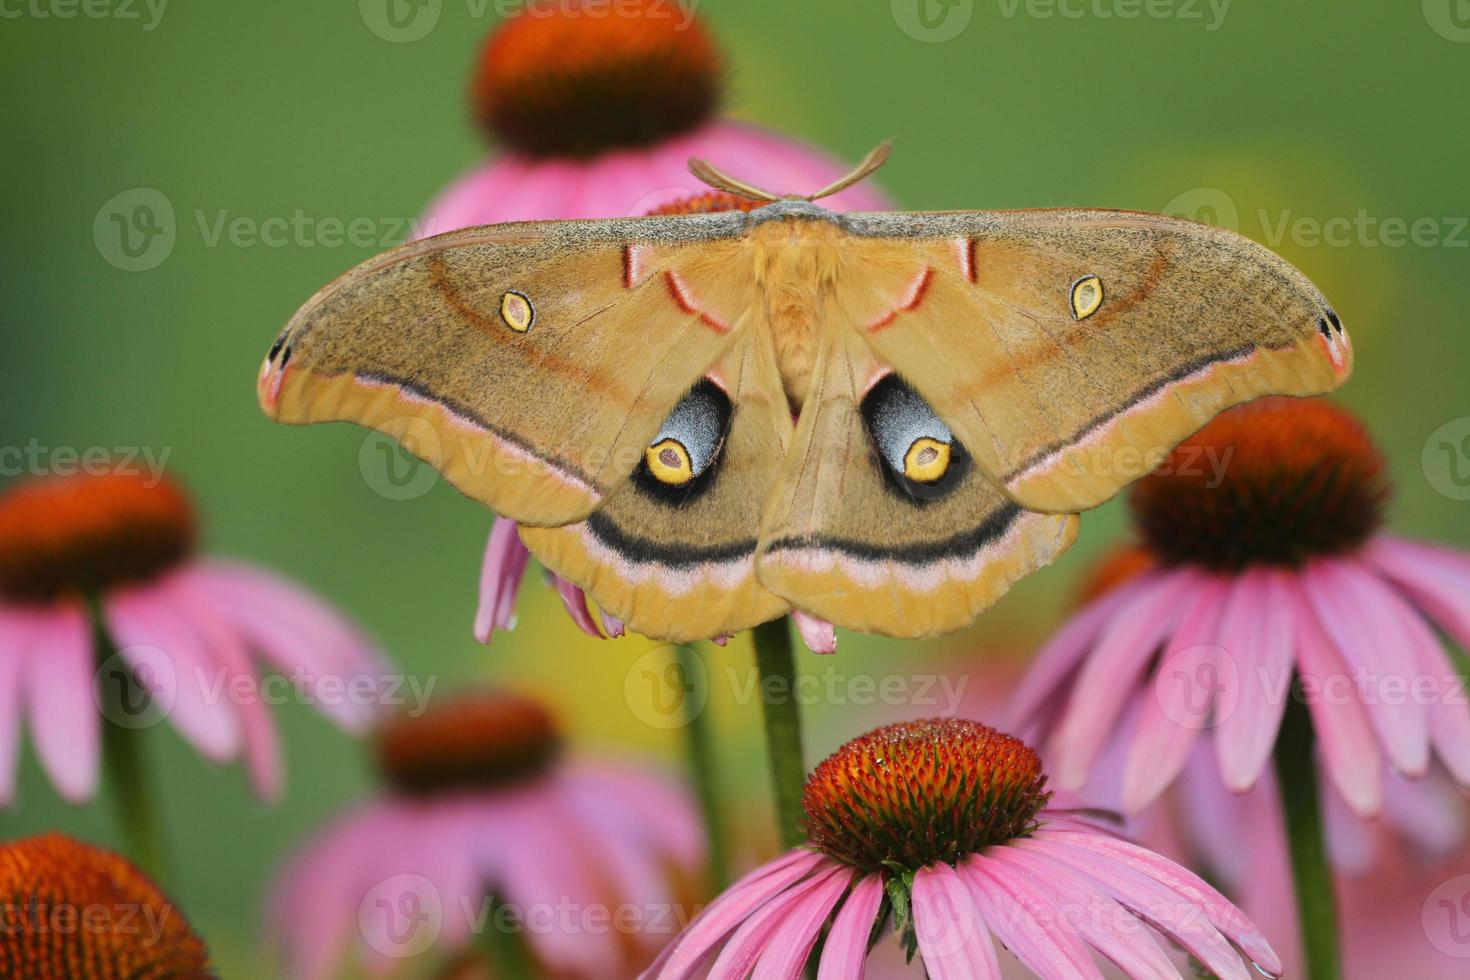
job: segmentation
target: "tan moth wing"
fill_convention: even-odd
[[[586,520],[562,528],[522,528],[522,540],[549,569],[581,586],[603,607],[642,634],[680,643],[734,633],[788,613],[792,606],[756,580],[755,556],[762,511],[784,468],[793,425],[767,332],[749,329],[673,415],[687,418],[686,428],[698,427],[703,417],[716,419],[709,430],[724,433],[711,461],[698,476],[681,485],[662,482],[645,464],[609,494],[603,505]]]
[[[1055,210],[982,213],[849,215],[851,261],[859,270],[889,269],[891,314],[862,322],[860,330],[877,356],[909,380],[1011,498],[1032,509],[1063,513],[1095,507],[1157,464],[1165,452],[1226,408],[1265,394],[1315,395],[1338,388],[1352,369],[1352,351],[1345,329],[1323,296],[1300,272],[1268,250],[1232,232],[1180,219],[1132,212]]]
[[[929,636],[964,628],[1021,578],[1049,562],[1075,540],[1077,517],[1026,512],[1002,493],[962,454],[964,450],[887,367],[879,363],[854,331],[841,327],[828,331],[802,413],[784,477],[767,510],[762,527],[758,571],[761,581],[800,608],[848,628],[902,637]],[[925,438],[934,443],[929,452],[946,452],[942,472],[932,470],[923,481],[906,479],[903,457]],[[917,457],[908,470],[916,473],[924,465]]]
[[[668,412],[743,331],[738,315],[752,304],[755,284],[737,277],[722,279],[736,294],[700,296],[701,308],[672,300],[683,262],[728,262],[739,249],[740,215],[707,215],[671,222],[666,219],[525,223],[470,229],[402,246],[360,265],[318,293],[295,315],[273,346],[258,379],[258,396],[268,416],[289,423],[347,420],[384,431],[442,472],[458,489],[504,516],[529,525],[560,525],[584,519],[634,469]]]

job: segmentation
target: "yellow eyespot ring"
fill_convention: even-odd
[[[651,474],[662,483],[676,486],[686,484],[694,478],[692,463],[687,449],[675,439],[666,438],[646,449],[645,462]]]
[[[942,478],[948,470],[951,460],[951,448],[949,444],[927,437],[923,437],[914,441],[904,457],[904,474],[907,479],[921,483],[932,483]]]
[[[516,332],[526,333],[534,323],[535,311],[530,299],[524,294],[513,289],[504,293],[502,298],[501,315],[506,325]]]
[[[1103,284],[1097,275],[1089,275],[1078,280],[1072,287],[1070,297],[1071,308],[1075,319],[1080,321],[1092,315],[1102,304],[1104,297]]]

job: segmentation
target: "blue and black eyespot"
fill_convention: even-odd
[[[872,387],[862,401],[861,410],[865,425],[880,460],[890,487],[917,501],[932,501],[944,497],[962,481],[970,465],[970,456],[920,395],[894,374],[889,374]]]
[[[711,381],[705,379],[698,382],[676,406],[648,447],[634,477],[638,486],[651,495],[670,503],[682,503],[694,498],[706,489],[719,461],[732,415],[732,404],[727,395]]]

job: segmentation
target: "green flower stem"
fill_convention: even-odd
[[[780,839],[783,847],[790,848],[804,843],[806,838],[801,828],[803,789],[806,775],[803,754],[799,705],[795,696],[796,685],[794,651],[789,621],[783,618],[755,627],[753,636],[759,679],[758,689],[763,703],[766,746]]]
[[[706,705],[699,699],[689,697],[687,686],[683,694],[685,748],[705,831],[710,879],[716,893],[723,891],[730,882],[730,869],[728,843],[723,824],[717,762],[715,757],[714,742]],[[685,679],[704,676],[699,650],[686,644],[675,647],[676,664]]]
[[[1305,961],[1305,980],[1337,980],[1341,967],[1334,883],[1326,853],[1319,778],[1314,751],[1315,736],[1308,710],[1294,687],[1274,752],[1285,816]]]
[[[488,965],[497,980],[535,980],[538,972],[525,940],[523,932],[518,929],[503,928],[505,917],[501,912],[505,905],[492,895],[489,899],[489,917],[478,934],[479,944]]]
[[[127,856],[162,887],[167,888],[168,872],[162,822],[142,742],[145,726],[125,726],[116,720],[122,718],[136,718],[153,709],[145,707],[148,695],[117,657],[117,648],[105,626],[99,603],[93,600],[90,611],[94,641],[94,653],[99,669],[96,681],[105,704],[102,721],[102,767],[116,813],[119,829]]]

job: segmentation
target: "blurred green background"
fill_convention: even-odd
[[[363,477],[364,433],[346,425],[294,430],[268,424],[254,405],[254,371],[280,324],[320,285],[377,249],[304,242],[242,247],[211,239],[218,219],[286,217],[405,219],[487,151],[467,120],[465,77],[496,6],[445,0],[433,30],[408,44],[373,34],[353,0],[292,4],[174,2],[157,19],[142,2],[95,7],[120,16],[60,18],[65,0],[0,0],[0,103],[4,365],[0,445],[167,448],[169,470],[197,493],[210,549],[279,567],[356,613],[406,668],[452,685],[497,678],[552,698],[581,750],[617,756],[652,753],[677,770],[680,735],[646,724],[624,691],[630,668],[651,645],[640,638],[600,644],[578,634],[547,589],[528,581],[517,631],[482,649],[470,637],[478,563],[490,516],[443,485],[410,502],[385,499]],[[914,1],[705,0],[699,7],[731,56],[729,111],[855,158],[884,136],[898,143],[880,182],[908,209],[1086,205],[1181,211],[1226,222],[1288,256],[1329,294],[1356,339],[1358,371],[1341,397],[1367,417],[1390,454],[1399,492],[1392,515],[1398,529],[1470,544],[1469,459],[1450,450],[1469,434],[1470,229],[1464,94],[1470,78],[1470,11],[1462,1],[1254,3],[1004,0],[926,1],[934,30],[917,20]],[[151,731],[181,903],[212,942],[226,976],[271,975],[256,946],[260,890],[290,844],[372,784],[359,747],[300,704],[278,711],[289,756],[289,797],[274,811],[253,803],[239,768],[210,769],[167,728]],[[1123,534],[1117,503],[1086,518],[1081,544],[1059,564],[1024,583],[967,634],[924,645],[844,635],[836,661],[801,654],[803,670],[906,675],[935,660],[1019,655],[1049,629],[1088,557]],[[164,262],[146,271],[122,271],[94,243],[94,220],[115,195],[141,188],[161,193],[176,213],[176,242]],[[0,817],[4,837],[57,827],[106,844],[116,840],[105,801],[80,810],[62,805],[25,750],[19,807]],[[764,776],[753,705],[716,683],[709,708],[721,731],[726,793],[759,803]],[[812,707],[811,762],[870,723],[858,705]],[[711,657],[711,670],[743,669],[750,652],[742,638]],[[765,810],[743,807],[747,836],[761,840]]]

